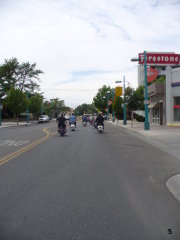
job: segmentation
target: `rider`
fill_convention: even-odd
[[[96,120],[97,124],[97,127],[100,123],[103,127],[104,129],[104,119],[102,115],[102,113],[100,113],[97,118]]]
[[[69,120],[69,122],[70,126],[72,124],[74,124],[76,128],[76,117],[74,113],[73,112]]]
[[[93,123],[93,118],[92,114],[90,114],[89,119],[90,124],[92,125]]]
[[[83,113],[82,122],[86,122],[87,124],[87,116],[84,114]]]
[[[66,125],[65,122],[66,124],[66,119],[62,113],[61,116],[57,118],[58,124],[58,128],[63,127],[65,129],[66,129]]]
[[[93,122],[96,122],[97,116],[96,112],[95,114],[94,112],[93,118]]]

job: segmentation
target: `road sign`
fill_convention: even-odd
[[[158,71],[155,69],[149,66],[148,65],[147,72],[147,79],[148,83],[152,82],[153,81],[157,78],[158,74]]]
[[[124,88],[120,87],[116,87],[115,90],[115,96],[117,97],[118,96],[122,96],[122,89]]]
[[[180,54],[159,52],[147,52],[146,57],[146,63],[149,65],[165,65],[163,66],[172,65],[179,65],[180,63]],[[139,64],[144,64],[144,53],[139,53]]]

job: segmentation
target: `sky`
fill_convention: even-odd
[[[143,51],[164,52],[171,52],[180,53],[180,0],[73,0],[0,0],[0,64],[3,64],[5,59],[16,57],[20,63],[24,62],[37,63],[37,68],[45,72],[40,76],[41,80],[40,85],[46,99],[57,98],[65,100],[66,105],[73,108],[84,103],[92,103],[94,97],[100,88],[105,85],[115,88],[117,80],[123,81],[123,76],[125,76],[126,82],[126,86],[132,86],[136,89],[138,85],[137,74],[137,63],[131,62],[131,58],[136,57]]]

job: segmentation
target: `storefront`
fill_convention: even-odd
[[[180,97],[175,97],[174,100],[174,121],[180,121]]]
[[[158,124],[163,125],[165,122],[165,83],[153,83],[149,86],[148,87],[148,94],[150,101],[150,103],[148,107],[149,109],[149,113],[150,123]]]
[[[149,103],[148,107],[149,111],[149,117],[150,123],[155,124],[173,126],[180,126],[180,55],[173,53],[155,53],[149,52],[151,53],[147,53],[147,66],[158,72],[158,76],[165,76],[165,81],[163,82],[154,81],[156,78],[149,82],[148,91]],[[138,82],[141,86],[144,82],[144,74],[141,73],[145,70],[144,69],[143,65],[139,65],[138,70]]]

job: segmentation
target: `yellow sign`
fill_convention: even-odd
[[[117,97],[118,96],[122,96],[122,89],[124,88],[120,87],[116,87],[115,90],[115,96]]]

